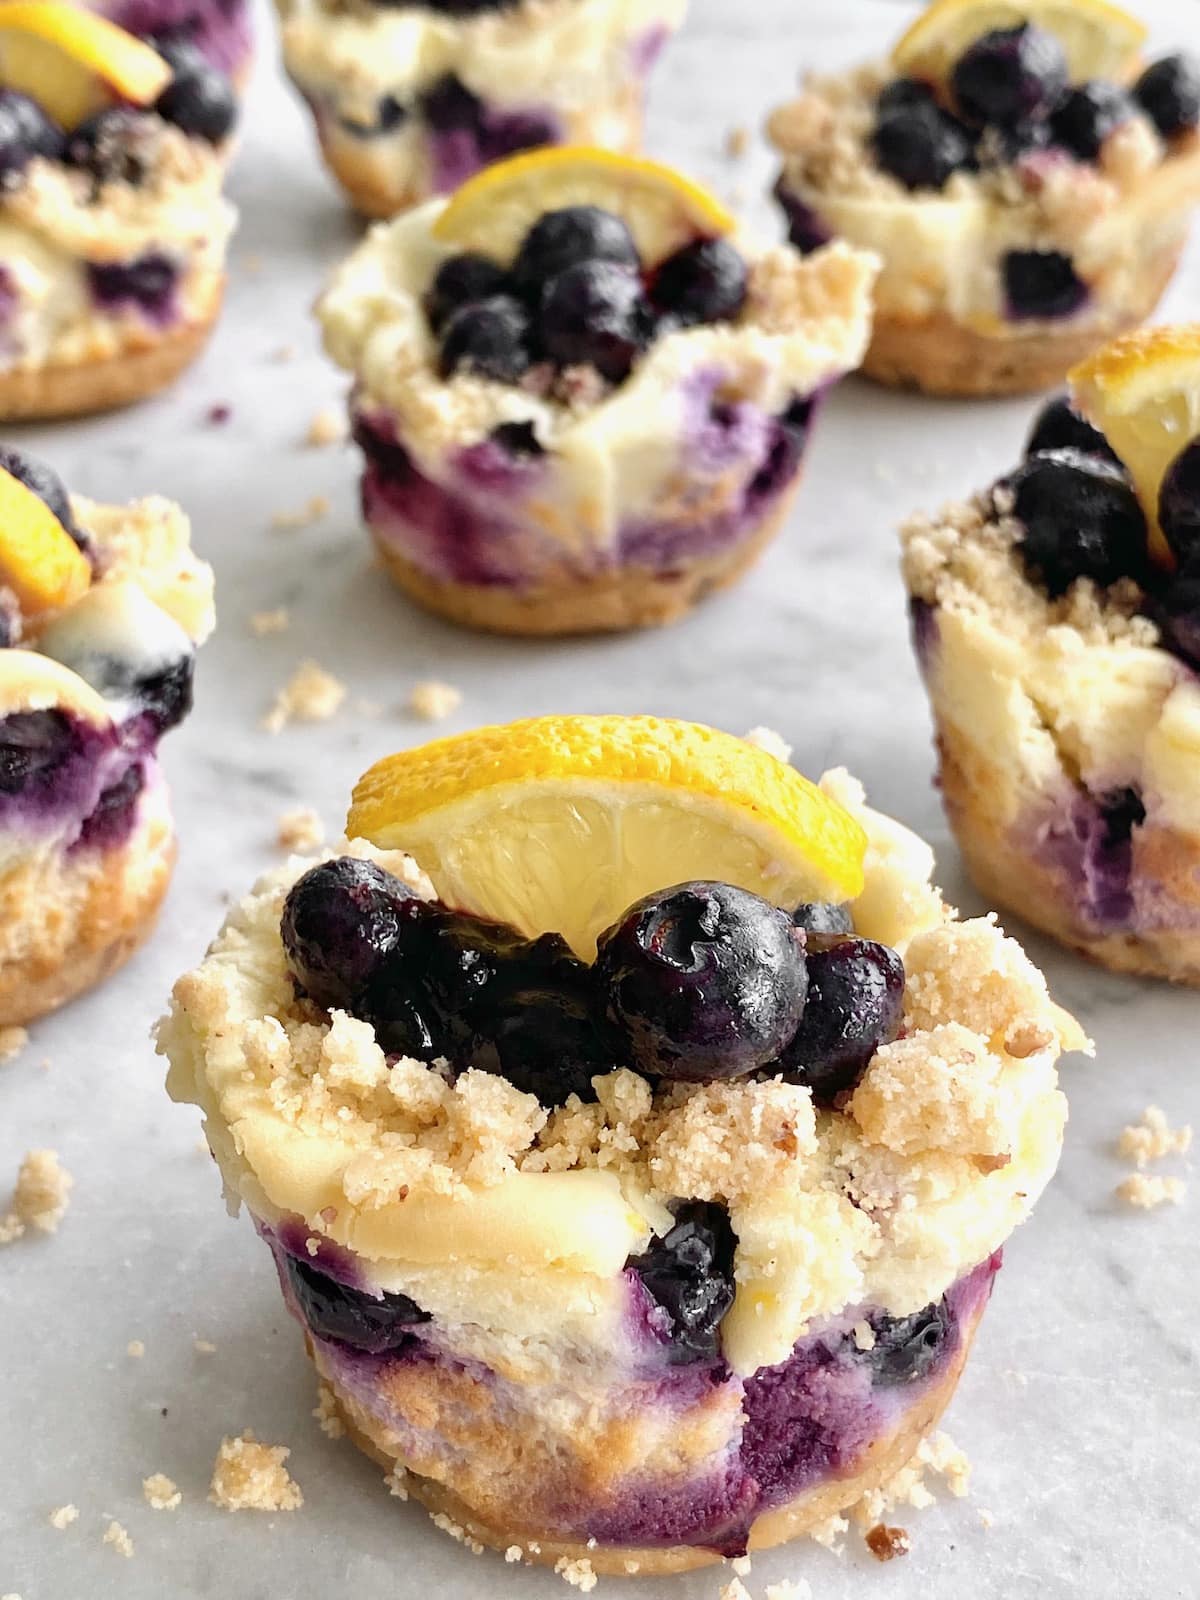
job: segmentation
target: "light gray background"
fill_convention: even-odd
[[[315,1385],[250,1225],[224,1218],[214,1168],[197,1150],[197,1115],[167,1103],[147,1033],[175,976],[198,957],[233,894],[273,861],[276,816],[287,804],[311,803],[336,827],[353,780],[372,759],[428,733],[401,710],[412,682],[435,673],[465,691],[451,728],[546,711],[654,710],[742,731],[759,722],[781,729],[810,773],[841,761],[863,776],[875,801],[932,837],[951,898],[974,910],[934,794],[927,711],[907,647],[894,529],[900,514],[982,483],[1012,462],[1031,410],[1027,403],[941,404],[845,383],[821,419],[797,512],[776,547],[740,587],[671,631],[621,639],[541,645],[473,637],[419,616],[371,569],[356,525],[353,452],[303,448],[306,424],[345,387],[321,356],[307,310],[327,270],[357,234],[316,163],[309,126],[278,77],[267,27],[232,189],[243,211],[225,319],[204,361],[167,397],[116,417],[15,436],[53,459],[75,487],[105,499],[161,490],[190,509],[199,550],[217,565],[221,629],[203,656],[195,717],[166,747],[184,848],[157,941],[102,991],[38,1027],[26,1055],[0,1069],[0,1184],[28,1146],[55,1145],[77,1179],[71,1211],[57,1237],[24,1239],[0,1254],[0,1585],[30,1600],[369,1599],[565,1593],[560,1579],[473,1558],[383,1491],[378,1470],[310,1420]],[[915,1548],[885,1569],[853,1547],[842,1561],[808,1544],[757,1558],[751,1584],[807,1576],[818,1599],[1079,1596],[1133,1600],[1198,1594],[1198,1184],[1181,1209],[1136,1216],[1114,1203],[1114,1135],[1151,1100],[1200,1125],[1196,995],[1106,977],[1030,938],[1058,993],[1096,1035],[1099,1058],[1066,1064],[1073,1111],[1063,1169],[1032,1224],[1016,1238],[947,1426],[975,1462],[973,1496],[905,1517]],[[774,169],[761,142],[739,163],[723,154],[728,128],[759,125],[805,63],[843,63],[887,45],[906,9],[892,0],[693,0],[691,20],[657,76],[648,147],[745,199],[775,231],[764,196]],[[307,1505],[295,1516],[227,1515],[204,1501],[219,1437],[248,1427],[290,1447]],[[349,706],[334,723],[264,736],[257,723],[275,688],[309,654],[350,682]],[[170,1515],[144,1506],[139,1480],[157,1470],[179,1481],[185,1505]],[[327,494],[332,511],[304,532],[270,531],[271,514]],[[715,1600],[719,1574],[638,1586],[662,1600]],[[1157,47],[1182,41],[1185,6],[1147,2]],[[1165,310],[1200,314],[1200,259],[1194,253]],[[260,641],[248,633],[250,611],[289,606],[291,632]],[[107,1515],[121,1519],[137,1543],[132,1562],[99,1544]],[[46,1524],[49,1508],[73,1500],[83,1515],[64,1533]],[[224,427],[205,420],[219,403],[233,406]],[[380,703],[382,718],[356,712],[355,699]],[[216,1355],[196,1355],[193,1335],[215,1342]]]

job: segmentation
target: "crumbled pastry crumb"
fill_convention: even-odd
[[[279,607],[272,609],[253,612],[248,620],[251,630],[258,638],[281,633],[287,630],[290,624],[290,615],[287,608]]]
[[[968,1492],[971,1466],[966,1455],[945,1432],[939,1431],[922,1440],[910,1461],[880,1485],[864,1494],[850,1509],[849,1515],[858,1527],[866,1532],[883,1522],[888,1515],[901,1507],[924,1510],[937,1501],[925,1480],[928,1472],[939,1475],[952,1496],[962,1499]]]
[[[49,1514],[48,1520],[51,1526],[57,1530],[62,1531],[79,1519],[79,1508],[73,1504],[69,1503],[53,1509]]]
[[[766,1600],[814,1600],[811,1586],[806,1579],[796,1580],[784,1579],[776,1583],[767,1585],[765,1589]]]
[[[348,424],[344,411],[333,407],[324,407],[316,412],[311,419],[305,437],[305,442],[309,447],[320,448],[343,442],[348,435]]]
[[[328,1384],[319,1382],[317,1404],[312,1413],[324,1435],[331,1439],[339,1439],[345,1435],[345,1428],[338,1412],[335,1395]]]
[[[115,1549],[118,1554],[127,1559],[131,1558],[134,1554],[134,1545],[130,1536],[124,1527],[115,1519],[110,1521],[102,1537],[102,1543]]]
[[[763,726],[755,726],[746,733],[745,738],[746,742],[774,756],[784,764],[790,762],[792,747],[773,729]]]
[[[554,1571],[568,1583],[584,1593],[588,1593],[597,1586],[598,1578],[590,1561],[585,1558],[571,1559],[563,1555],[556,1561]]]
[[[278,819],[277,842],[280,847],[290,852],[311,853],[321,848],[325,837],[323,825],[318,815],[310,808],[302,807],[283,812]]]
[[[162,1473],[155,1473],[142,1480],[143,1495],[148,1505],[153,1509],[160,1511],[177,1509],[182,1501],[182,1493],[171,1479]]]
[[[48,1149],[35,1149],[28,1152],[20,1166],[10,1212],[0,1219],[0,1244],[9,1243],[22,1236],[29,1226],[45,1234],[55,1233],[69,1205],[69,1193],[74,1181],[70,1174],[61,1166],[56,1152]]]
[[[739,159],[745,155],[749,147],[751,138],[749,129],[744,125],[736,125],[728,130],[726,138],[726,152],[733,159]]]
[[[483,1545],[471,1536],[468,1531],[444,1512],[439,1512],[432,1515],[431,1519],[434,1525],[474,1554],[479,1555],[483,1553]]]
[[[711,1083],[686,1093],[681,1104],[673,1105],[668,1094],[666,1111],[656,1118],[657,1127],[648,1131],[649,1169],[656,1188],[667,1195],[685,1194],[701,1200],[723,1199],[728,1205],[750,1199],[781,1179],[817,1149],[816,1122],[811,1093],[805,1088],[775,1080],[761,1082]]]
[[[453,713],[462,702],[462,692],[455,686],[435,680],[425,680],[414,685],[407,702],[407,709],[414,715],[426,721],[441,721]]]
[[[312,496],[300,509],[276,511],[271,518],[271,528],[278,531],[296,531],[309,526],[327,515],[331,508],[331,503],[326,495]]]
[[[1186,1184],[1177,1177],[1152,1176],[1141,1173],[1133,1173],[1116,1187],[1116,1195],[1124,1203],[1134,1209],[1151,1210],[1166,1204],[1180,1205],[1186,1192]]]
[[[523,1558],[524,1554],[523,1548],[519,1545],[514,1544],[506,1548],[504,1555],[506,1563],[513,1564],[520,1562]]]
[[[407,1473],[405,1468],[397,1462],[383,1480],[391,1496],[405,1502],[410,1498],[407,1487]]]
[[[747,1554],[732,1559],[730,1565],[733,1572],[740,1577],[745,1577],[750,1575],[752,1568],[752,1558]]]
[[[27,1030],[23,1026],[12,1025],[0,1029],[0,1063],[6,1062],[16,1057],[27,1045],[29,1036]]]
[[[215,1353],[217,1349],[216,1345],[208,1340],[196,1337],[193,1341],[193,1348],[196,1353],[205,1355]]]
[[[986,1530],[990,1530],[995,1524],[995,1518],[993,1513],[989,1510],[981,1507],[978,1511],[979,1521]]]
[[[874,1330],[869,1322],[863,1320],[855,1324],[852,1330],[852,1334],[856,1349],[866,1352],[874,1348],[876,1341],[876,1336]]]
[[[143,1341],[139,1339],[133,1339],[127,1344],[126,1351],[127,1356],[133,1359],[141,1359],[145,1354],[145,1346]]]
[[[750,1600],[749,1593],[737,1575],[727,1583],[722,1586],[719,1592],[719,1600]]]
[[[843,1546],[844,1537],[850,1527],[847,1517],[835,1514],[811,1529],[808,1536],[823,1547],[835,1552],[840,1551]]]
[[[261,1444],[248,1429],[240,1436],[227,1436],[222,1440],[214,1466],[209,1497],[211,1502],[231,1512],[249,1509],[264,1511],[291,1511],[303,1506],[303,1494],[284,1466],[291,1452],[287,1447]]]
[[[1185,1155],[1191,1147],[1193,1135],[1192,1127],[1186,1124],[1176,1128],[1171,1127],[1165,1113],[1159,1107],[1152,1105],[1146,1108],[1139,1122],[1123,1128],[1117,1144],[1117,1153],[1124,1159],[1133,1160],[1139,1169],[1152,1162],[1174,1155]]]
[[[878,1561],[885,1562],[908,1553],[911,1548],[911,1541],[906,1529],[885,1525],[881,1523],[871,1528],[865,1535],[865,1541],[869,1549]]]
[[[279,692],[272,707],[263,719],[262,726],[270,733],[278,733],[292,721],[316,722],[330,719],[341,706],[347,691],[345,685],[314,661],[306,660],[299,665],[288,682]]]

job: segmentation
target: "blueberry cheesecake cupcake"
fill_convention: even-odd
[[[91,0],[91,7],[122,28],[161,47],[166,46],[191,46],[216,71],[239,87],[244,87],[252,65],[254,42],[249,0]]]
[[[809,81],[799,99],[774,113],[769,131],[784,160],[776,191],[796,246],[806,250],[837,234],[882,256],[874,336],[863,370],[883,382],[949,395],[1009,394],[1060,384],[1069,366],[1151,314],[1175,268],[1200,191],[1200,63],[1174,54],[1145,65],[1140,54],[1146,30],[1136,19],[1101,0],[935,0],[905,33],[885,63]]]
[[[1200,336],[1200,326],[1155,328],[1124,336],[1071,373],[1071,394],[1050,402],[1034,428],[1023,463],[973,500],[909,521],[902,534],[917,653],[933,707],[945,807],[980,892],[1109,968],[1200,984]]]
[[[580,143],[633,152],[640,147],[645,84],[662,47],[682,22],[687,0],[349,0],[275,0],[281,17],[284,65],[312,111],[324,159],[352,203],[364,214],[385,218],[432,196],[450,193],[482,168],[526,149]]]
[[[173,1098],[200,1106],[231,1209],[249,1209],[334,1408],[355,1441],[451,1530],[524,1559],[619,1575],[675,1572],[787,1540],[822,1523],[906,1463],[951,1397],[991,1291],[1007,1235],[1029,1212],[1058,1162],[1065,1112],[1054,1069],[1060,1051],[1087,1043],[1023,953],[991,920],[958,923],[930,882],[932,852],[906,829],[865,807],[861,788],[842,771],[814,786],[766,751],[706,728],[647,717],[555,717],[482,730],[385,759],[358,783],[344,843],[316,865],[296,859],[262,880],[234,912],[199,968],[180,979],[159,1034]]]
[[[70,496],[49,466],[0,445],[0,1027],[28,1022],[90,988],[123,963],[150,932],[170,877],[176,848],[168,798],[157,754],[160,740],[190,709],[194,653],[213,626],[212,574],[190,551],[188,523],[177,507],[156,497],[117,507]]]
[[[755,248],[714,198],[666,167],[595,151],[571,149],[530,154],[490,169],[455,194],[374,229],[336,275],[317,307],[330,354],[354,374],[353,429],[364,456],[363,515],[387,571],[420,604],[462,623],[512,633],[563,633],[626,628],[672,620],[745,569],[779,528],[795,488],[819,397],[862,356],[869,332],[873,258],[839,244],[806,259],[788,245]]]
[[[0,420],[53,417],[101,410],[136,400],[170,383],[198,354],[216,318],[223,290],[225,253],[235,214],[221,194],[225,151],[236,110],[230,83],[185,43],[163,43],[158,51],[97,15],[54,0],[11,0],[0,9]]]

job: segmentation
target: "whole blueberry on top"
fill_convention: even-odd
[[[739,314],[746,300],[748,274],[745,262],[738,250],[725,239],[699,239],[683,247],[665,260],[657,270],[652,287],[652,297],[656,308],[671,315],[685,326],[731,320]]]
[[[712,1202],[691,1201],[674,1206],[675,1224],[663,1237],[654,1239],[644,1253],[629,1260],[628,1269],[634,1271],[657,1306],[668,1314],[671,1345],[669,1359],[676,1364],[716,1357],[719,1351],[719,1325],[735,1299],[734,1264],[736,1240],[725,1208]]]
[[[1032,455],[1003,484],[1013,495],[1013,515],[1026,529],[1019,547],[1026,568],[1052,599],[1061,596],[1077,578],[1087,578],[1103,587],[1127,576],[1139,578],[1144,574],[1147,556],[1147,531],[1142,509],[1123,469],[1109,461],[1068,447]]]
[[[792,911],[792,921],[795,926],[810,933],[822,935],[853,935],[854,929],[850,907],[845,904],[812,902],[799,905]]]
[[[123,182],[135,187],[141,184],[157,158],[161,126],[154,118],[133,108],[114,107],[99,112],[88,118],[72,131],[67,141],[65,158],[70,164],[88,172],[98,184]]]
[[[0,794],[25,793],[48,796],[54,792],[60,773],[71,765],[80,752],[82,740],[77,725],[63,710],[46,710],[11,712],[0,720]]]
[[[1134,96],[1163,138],[1171,139],[1197,128],[1200,123],[1200,60],[1189,54],[1180,53],[1166,57],[1150,65],[1134,86]]]
[[[76,527],[67,490],[58,474],[41,459],[7,446],[0,445],[0,468],[16,478],[42,500],[63,527],[82,547],[85,542]]]
[[[857,1354],[855,1358],[868,1367],[876,1384],[888,1387],[917,1382],[927,1375],[940,1357],[954,1333],[953,1317],[945,1301],[941,1299],[906,1317],[894,1317],[880,1312],[869,1319],[875,1342],[870,1349]]]
[[[158,42],[156,48],[173,69],[172,81],[155,102],[155,109],[162,118],[190,136],[215,144],[221,143],[232,131],[237,119],[237,103],[230,80],[207,61],[195,46],[184,40]]]
[[[497,294],[485,300],[466,305],[451,316],[443,328],[439,370],[445,379],[461,369],[506,383],[517,383],[531,365],[529,316],[523,305],[509,295]]]
[[[1181,566],[1192,566],[1200,554],[1200,440],[1193,440],[1176,455],[1164,476],[1159,495],[1158,515],[1163,534]]]
[[[606,992],[608,1015],[623,1038],[636,1069],[649,1077],[701,1083],[741,1077],[773,1061],[791,1040],[803,1014],[808,983],[803,944],[788,915],[752,893],[726,884],[696,881],[647,895],[600,938],[595,971]]]
[[[378,1355],[407,1343],[410,1328],[431,1320],[408,1295],[383,1293],[377,1297],[344,1284],[318,1269],[315,1265],[288,1254],[282,1257],[289,1288],[306,1325],[316,1337],[346,1344],[351,1348]]]
[[[905,985],[905,966],[896,951],[875,941],[853,937],[809,935],[808,960],[809,986],[805,1010],[795,1034],[777,1064],[785,1079],[810,1088],[817,1103],[829,1104],[839,1093],[854,1088],[877,1048],[895,1038],[900,1026]]]
[[[610,262],[639,272],[641,264],[633,238],[625,222],[613,213],[592,205],[576,205],[545,213],[530,229],[523,241],[512,269],[513,277],[520,291],[535,299],[549,282],[571,267],[586,262]]]
[[[33,158],[39,156],[52,160],[60,160],[65,142],[64,134],[32,98],[15,90],[0,87],[0,190],[15,183]]]
[[[936,105],[935,92],[931,84],[924,80],[912,78],[898,78],[890,81],[881,89],[876,100],[876,116],[881,117],[897,110],[910,108],[916,105]]]
[[[467,305],[504,294],[509,290],[509,279],[504,270],[488,257],[474,252],[467,252],[448,258],[441,263],[424,298],[425,311],[434,332],[438,334],[453,314]]]
[[[1128,93],[1118,85],[1106,80],[1095,80],[1072,89],[1051,115],[1050,128],[1054,143],[1064,148],[1082,161],[1094,161],[1107,138],[1134,114],[1136,108]]]
[[[585,261],[565,269],[547,284],[538,313],[537,330],[540,350],[560,368],[576,365],[592,366],[607,381],[619,384],[629,373],[635,360],[648,342],[651,326],[651,315],[638,274],[627,267],[604,261]]]
[[[406,932],[427,913],[424,905],[405,884],[373,863],[343,856],[312,867],[294,883],[286,898],[281,919],[281,935],[291,972],[304,993],[321,1007],[357,1011],[374,984],[378,983]]]
[[[1159,628],[1162,646],[1200,672],[1200,575],[1193,576],[1186,572],[1175,576],[1154,599],[1149,608],[1150,615]]]
[[[975,41],[964,53],[952,71],[951,86],[959,111],[975,124],[1011,127],[1025,119],[1046,115],[1068,87],[1069,75],[1065,52],[1054,34],[1025,22],[1013,28],[993,30]]]
[[[929,99],[904,104],[877,115],[872,135],[872,148],[877,165],[910,190],[928,189],[941,190],[954,172],[971,169],[975,161],[974,140],[969,131]]]
[[[1073,409],[1067,396],[1060,394],[1050,399],[1038,414],[1025,446],[1024,455],[1028,457],[1038,453],[1065,448],[1070,448],[1108,460],[1120,467],[1120,462],[1104,435],[1089,423]]]

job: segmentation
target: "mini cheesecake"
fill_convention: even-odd
[[[254,41],[249,0],[91,0],[91,7],[128,32],[159,45],[192,45],[215,70],[240,87],[245,85],[252,64]]]
[[[784,160],[776,191],[798,249],[839,236],[882,256],[874,334],[863,369],[881,382],[951,395],[1007,394],[1045,389],[1106,340],[1148,318],[1174,272],[1200,192],[1200,62],[1176,55],[1141,66],[1142,24],[1098,0],[1019,0],[1002,8],[1011,26],[997,27],[997,8],[983,0],[936,0],[901,39],[888,63],[809,80],[800,98],[773,114],[769,131]]]
[[[384,761],[358,785],[348,841],[316,865],[295,860],[262,880],[234,912],[199,968],[180,979],[159,1036],[173,1098],[199,1105],[231,1208],[245,1206],[274,1259],[284,1297],[349,1435],[445,1525],[518,1558],[619,1575],[677,1572],[781,1542],[818,1526],[905,1465],[952,1395],[990,1295],[1006,1237],[1028,1214],[1058,1163],[1065,1112],[1054,1069],[1060,1050],[1087,1044],[1023,953],[990,919],[958,923],[929,882],[933,855],[917,837],[865,806],[861,788],[842,771],[811,786],[770,754],[711,730],[649,718],[548,718],[443,741]]]
[[[485,166],[531,148],[584,142],[633,153],[639,148],[646,81],[663,46],[683,20],[684,0],[427,0],[279,0],[285,67],[311,109],[324,158],[354,206],[368,215],[385,218],[433,196],[450,192]]]
[[[0,449],[0,908],[0,1025],[24,1024],[88,989],[120,965],[150,932],[172,870],[176,841],[157,749],[161,739],[190,710],[194,652],[213,627],[212,573],[190,553],[186,520],[176,506],[157,498],[111,507],[67,495],[51,470],[14,450]]]
[[[516,158],[468,183],[450,202],[434,201],[372,232],[337,273],[317,307],[329,353],[355,376],[352,426],[366,463],[361,487],[364,518],[388,572],[418,602],[461,623],[513,633],[566,633],[619,629],[670,621],[745,570],[776,531],[790,506],[819,399],[863,354],[869,331],[873,258],[838,244],[806,260],[790,246],[755,247],[714,199],[671,170],[594,151],[566,150]]]
[[[157,51],[100,17],[53,0],[19,0],[0,11],[0,420],[56,417],[106,409],[142,398],[169,383],[196,357],[214,324],[223,291],[225,251],[235,218],[222,196],[223,154],[236,117],[232,86],[187,43],[163,42]]]

